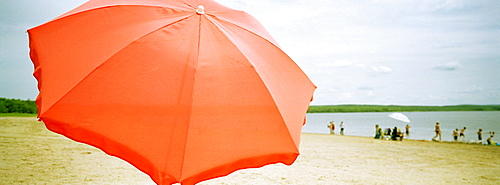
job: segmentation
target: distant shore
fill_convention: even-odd
[[[500,111],[500,105],[457,105],[435,106],[417,106],[409,105],[411,106],[395,105],[365,105],[347,104],[345,105],[313,105],[309,107],[308,113],[333,113],[340,112],[338,113],[355,112],[417,112],[440,111]]]
[[[343,113],[350,112],[416,112],[439,111],[500,111],[500,105],[475,105],[471,104],[455,105],[433,106],[411,105],[374,105],[352,104],[345,104],[341,105],[311,105],[307,113],[334,113],[339,112]],[[6,117],[10,116],[17,117],[25,117],[36,116],[37,110],[36,102],[32,100],[9,99],[0,97],[0,117]]]

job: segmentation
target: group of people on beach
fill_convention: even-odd
[[[408,125],[405,126],[405,132],[403,133],[400,128],[399,130],[397,127],[392,128],[394,129],[388,128],[384,130],[386,131],[382,131],[382,129],[377,123],[376,127],[375,125],[376,129],[375,139],[386,139],[397,140],[402,141],[404,138],[406,132],[406,135],[409,135],[409,132],[410,126]],[[330,134],[335,134],[335,125],[334,121],[332,121],[326,126],[329,128]],[[340,134],[344,136],[344,123],[343,120],[340,124]]]
[[[467,128],[465,126],[460,132],[458,128],[457,128],[454,130],[452,135],[454,139],[454,142],[458,142],[459,140],[463,142],[465,138],[465,132]],[[479,129],[478,134],[481,133],[483,132],[481,131],[483,130]],[[482,136],[480,135],[477,136],[481,139],[478,140],[482,140]]]
[[[408,125],[405,126],[405,133],[402,132],[400,128],[394,127],[393,129],[389,128],[386,128],[385,131],[382,131],[382,129],[378,124],[376,125],[375,126],[375,139],[386,139],[397,140],[402,141],[404,138],[405,134],[408,135],[409,135],[409,130],[410,126]]]
[[[403,132],[397,127],[392,128],[387,128],[384,130],[377,124],[375,127],[375,139],[384,139],[397,140],[402,141],[405,135],[409,136],[411,126],[407,125],[405,127],[405,132]],[[452,134],[454,142],[465,142],[465,132],[468,128],[464,127],[460,131],[457,127]],[[440,122],[436,122],[435,127],[435,135],[432,139],[432,141],[442,141],[442,133],[441,129]],[[487,134],[491,135],[486,139],[486,144],[491,145],[496,145],[495,141],[494,143],[493,138],[496,133],[491,131]],[[335,125],[334,121],[330,121],[330,123],[326,126],[329,128],[330,134],[335,134]],[[478,143],[483,143],[483,131],[480,127],[477,133],[478,139]],[[344,135],[344,122],[342,121],[339,126],[340,126],[340,135]]]
[[[452,137],[453,135],[454,142],[465,142],[465,132],[467,129],[466,127],[462,127],[464,128],[460,130],[457,128],[452,132]],[[442,139],[441,131],[439,122],[436,122],[435,127],[435,131],[436,135],[432,138],[432,141],[441,141]],[[494,145],[496,144],[493,140],[492,138],[494,137],[495,133],[496,132],[489,132],[490,135],[486,142],[489,145]],[[483,143],[482,130],[480,127],[477,133],[478,139],[478,143]]]
[[[330,134],[335,134],[335,125],[334,121],[332,121],[326,126],[329,128]],[[340,135],[344,135],[344,131],[345,125],[344,127],[344,122],[342,121],[339,126],[340,126]]]

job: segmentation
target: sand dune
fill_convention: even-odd
[[[261,168],[240,170],[227,176],[202,182],[201,185],[230,184],[297,184],[301,185],[320,184],[500,184],[500,147],[475,144],[447,143],[415,141],[389,141],[360,137],[314,134],[302,134],[301,154],[293,165],[273,164]],[[150,184],[154,184],[149,177],[122,160],[108,155],[93,147],[73,141],[47,130],[42,123],[38,122],[33,118],[9,118],[0,119],[0,184]]]

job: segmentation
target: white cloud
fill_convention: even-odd
[[[360,86],[356,89],[361,90],[370,90],[370,91],[374,89],[374,87],[368,86]]]
[[[392,69],[390,67],[384,66],[372,66],[371,68],[375,73],[380,74],[386,74],[392,72]]]
[[[338,97],[338,99],[346,100],[347,99],[352,99],[353,97],[354,96],[350,93],[340,93]]]
[[[357,64],[354,66],[361,68],[365,68],[368,67],[364,64]]]
[[[367,94],[368,97],[372,97],[376,95],[372,92],[374,91],[368,91]]]
[[[451,61],[453,62],[449,62],[445,64],[441,64],[434,67],[435,70],[449,71],[453,71],[458,69],[463,68],[463,65],[460,63],[456,61]]]
[[[482,87],[467,87],[463,89],[462,93],[466,93],[475,94],[479,93],[484,90]]]
[[[330,66],[335,67],[345,67],[352,66],[353,64],[353,62],[349,60],[339,60],[335,61],[329,64]]]

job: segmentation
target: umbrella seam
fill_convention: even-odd
[[[234,25],[234,26],[242,29],[245,30],[250,33],[256,36],[261,38],[277,48],[286,55],[286,53],[282,51],[280,47],[276,44],[268,39],[264,37],[263,37],[255,32],[251,30],[239,25],[225,19],[217,16],[213,14],[210,14],[214,17],[215,17],[220,20],[229,24]],[[244,13],[248,15],[246,12],[242,11],[239,11],[243,13]]]
[[[194,95],[194,91],[195,87],[194,86],[196,84],[193,84],[193,90],[191,92],[191,96],[190,100],[191,100],[188,117],[189,119],[187,127],[187,131],[185,139],[186,146],[185,144],[182,160],[180,173],[179,178],[180,178],[179,181],[183,181],[181,180],[184,169],[185,159],[186,155],[185,155],[187,148],[187,144],[190,133],[191,119],[192,112],[193,108],[192,103]],[[196,79],[196,70],[198,65],[200,52],[201,32],[201,22],[202,16],[199,16],[198,32],[198,36],[197,53],[195,61],[196,61],[193,68],[194,72],[193,78]]]
[[[214,15],[211,16],[218,18],[217,19],[232,25],[248,32],[264,40],[274,46],[278,51],[282,53],[288,58],[292,61],[293,61],[285,52],[281,50],[281,48],[269,40],[250,30],[238,25],[224,19],[220,19],[220,18]],[[285,121],[285,119],[281,110],[277,105],[276,100],[272,93],[269,90],[269,89],[268,85],[264,82],[263,83],[266,87],[266,89],[272,98],[275,103],[277,109],[283,122],[287,128],[290,133],[290,130],[288,126]],[[293,95],[293,100],[296,104],[297,103],[299,102],[297,98]],[[282,79],[277,75],[276,75],[278,78],[281,84],[285,84]],[[289,86],[285,85],[283,86],[290,92]],[[248,59],[245,54],[238,49],[243,56]],[[295,142],[291,136],[290,134],[290,139],[291,139],[294,144]],[[222,27],[217,25],[219,24],[214,24],[220,29]],[[254,66],[254,69],[258,75],[257,70]],[[274,69],[272,69],[274,75],[275,74],[276,74]],[[299,146],[297,142],[295,146]],[[238,46],[234,45],[236,49]],[[247,60],[250,62],[251,64],[251,60]],[[297,151],[299,151],[299,148],[297,148]],[[231,40],[230,38],[227,39]],[[214,22],[216,21],[211,21]],[[294,63],[296,66],[295,62]]]
[[[233,23],[224,19],[220,19],[220,18],[214,15],[213,16],[218,18],[218,19],[235,26],[236,27],[240,28],[247,31],[248,32],[260,38],[261,38],[275,47],[282,53],[293,61],[284,51],[282,51],[280,47],[274,44],[274,43],[267,39],[252,31],[243,27]],[[297,99],[294,98],[295,102],[297,102]],[[280,78],[279,79],[282,83],[282,79]],[[244,55],[244,54],[242,51],[241,53]],[[286,86],[287,88],[288,90],[288,86]],[[237,45],[236,48],[238,48]],[[294,63],[296,66],[295,62]]]
[[[72,87],[60,98],[49,107],[47,108],[45,112],[47,111],[59,102],[78,86],[86,79],[98,69],[102,66],[107,63],[109,59],[113,58],[116,54],[120,53],[123,49],[129,46],[133,43],[157,31],[174,24],[183,21],[193,15],[191,14],[192,15],[187,15],[187,16],[183,18],[161,27],[145,34],[141,36],[136,39],[125,45],[107,58],[102,63],[97,66],[86,75],[76,84]],[[159,20],[154,20],[157,21]]]
[[[228,21],[224,20],[224,21],[229,23],[235,25],[235,26],[247,31],[252,34],[256,36],[261,38],[272,45],[278,49],[278,51],[282,53],[288,58],[296,65],[297,65],[280,47],[269,40],[250,30],[240,26]],[[278,111],[279,111],[284,123],[290,133],[290,129],[286,123],[286,122],[281,109],[280,110],[279,106],[276,106]],[[278,105],[276,102],[276,100],[272,93],[269,90],[269,88],[266,88],[271,96],[276,105]],[[276,75],[277,79],[279,79],[279,80],[281,84],[285,84],[282,79],[279,75]],[[295,103],[296,104],[300,102],[297,98],[296,96],[292,96]],[[287,85],[283,85],[287,90],[287,92],[291,92],[289,86]],[[293,139],[291,135],[289,135],[291,140],[296,144],[295,145],[295,146],[299,146],[299,143],[296,143],[295,142]],[[273,72],[273,74],[276,74],[274,68],[270,68]],[[263,82],[266,87],[268,87],[268,85],[267,84]],[[298,153],[299,149],[299,148],[296,148]],[[300,68],[298,69],[301,71],[302,71]]]
[[[186,5],[191,8],[196,9],[196,6],[188,3],[184,1],[180,0],[177,0],[177,1]]]

